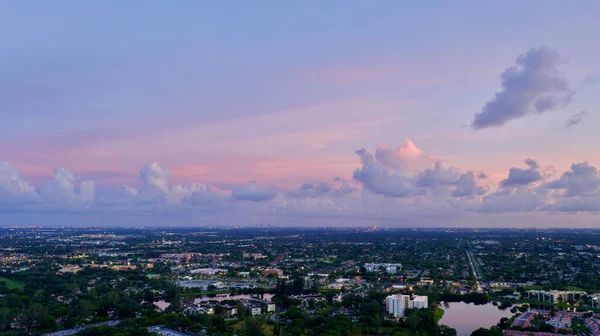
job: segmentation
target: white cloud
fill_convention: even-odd
[[[63,205],[78,206],[91,204],[95,198],[95,183],[92,181],[81,181],[69,170],[62,168],[56,168],[54,171],[54,175],[53,179],[42,186],[39,193],[42,199],[48,203],[57,203]]]
[[[356,181],[360,182],[364,188],[374,193],[392,197],[405,197],[409,196],[412,190],[411,189],[410,183],[402,173],[395,171],[376,161],[372,154],[364,148],[356,151],[356,154],[361,157],[362,167],[354,172],[353,177]]]
[[[15,201],[21,199],[28,199],[35,198],[37,194],[34,187],[29,184],[20,174],[19,170],[6,162],[0,161],[0,201]]]
[[[367,190],[374,193],[390,197],[413,197],[427,195],[433,196],[442,195],[446,197],[476,197],[486,194],[488,186],[480,186],[475,179],[475,174],[471,172],[463,173],[458,169],[447,165],[440,160],[436,161],[433,167],[422,170],[413,175],[404,169],[407,165],[401,164],[393,165],[388,161],[382,163],[364,148],[355,152],[361,159],[362,167],[355,171],[353,177],[358,182]],[[416,146],[407,139],[411,146],[403,146],[403,148],[413,148],[407,151],[412,154],[407,156],[411,158],[430,159],[428,156],[424,156],[420,150],[415,150]],[[396,160],[392,162],[403,162]]]
[[[170,171],[165,167],[160,166],[157,162],[154,162],[147,164],[140,170],[139,175],[144,187],[144,192],[151,194],[162,193],[167,194],[169,191],[169,182],[172,176]]]

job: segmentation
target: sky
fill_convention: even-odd
[[[0,215],[0,225],[260,226],[514,227],[597,227],[600,216],[599,146],[600,66],[598,36],[599,1],[454,1],[451,6],[443,1],[232,1],[25,1],[0,1]]]

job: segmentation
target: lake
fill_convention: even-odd
[[[445,324],[452,328],[456,329],[458,336],[470,336],[473,331],[481,327],[488,328],[498,323],[502,317],[511,317],[512,315],[510,309],[502,310],[490,303],[483,305],[475,305],[471,303],[457,302],[448,303],[449,307],[441,306],[446,311],[438,324]]]

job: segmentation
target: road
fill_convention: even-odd
[[[484,288],[486,284],[485,278],[482,271],[481,271],[479,263],[478,263],[470,250],[467,250],[466,252],[471,269],[475,277],[476,281],[477,292],[482,293]]]
[[[42,334],[42,336],[62,336],[73,335],[80,332],[81,331],[91,327],[102,326],[115,326],[117,325],[122,321],[118,320],[112,320],[110,321],[103,322],[92,324],[79,326],[74,328],[58,331],[50,333]]]

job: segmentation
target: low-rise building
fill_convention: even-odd
[[[400,268],[401,270],[402,264],[400,263],[365,263],[364,266],[367,272],[377,272],[383,270],[387,273],[391,274],[395,274],[397,273]]]
[[[189,280],[187,281],[183,281],[179,282],[179,286],[189,288],[199,288],[203,290],[208,290],[209,286],[214,286],[214,288],[219,289],[224,288],[225,286],[222,282],[218,281],[204,280]]]
[[[236,306],[230,305],[220,305],[222,310],[222,313],[224,317],[233,317],[237,314],[237,310]]]
[[[190,274],[195,274],[212,275],[224,273],[228,272],[227,271],[226,269],[216,268],[202,268],[198,269],[190,270]]]
[[[214,314],[214,305],[206,303],[201,303],[195,305],[184,308],[182,312],[184,316],[193,316],[205,314]]]
[[[283,271],[280,269],[274,268],[270,268],[262,271],[262,274],[266,276],[272,275],[277,276],[283,276]]]

